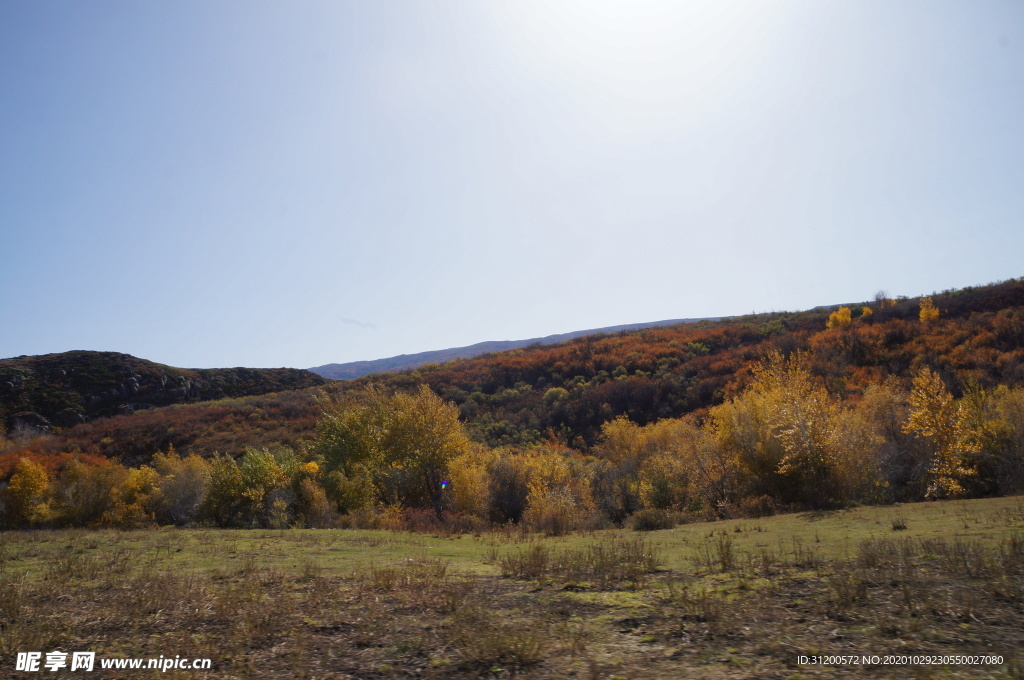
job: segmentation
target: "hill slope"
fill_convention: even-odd
[[[354,393],[373,381],[386,389],[410,389],[422,383],[457,404],[473,438],[491,445],[526,445],[552,438],[584,451],[597,441],[602,424],[624,415],[639,424],[706,410],[739,393],[751,381],[750,369],[772,349],[804,352],[816,377],[834,396],[858,400],[867,386],[890,377],[905,386],[923,365],[937,370],[957,397],[970,382],[989,389],[995,385],[1024,386],[1024,279],[932,295],[941,317],[931,322],[919,321],[920,300],[911,298],[870,305],[874,310],[869,316],[856,306],[849,327],[826,329],[829,310],[766,314],[582,337],[556,344],[528,347],[330,384],[326,389]],[[319,410],[314,400],[317,386],[278,394],[183,405],[99,419],[70,428],[56,436],[0,446],[0,478],[24,452],[45,457],[60,452],[77,452],[138,462],[171,445],[184,454],[240,453],[246,446],[268,446],[278,443],[293,446],[312,436]]]
[[[323,385],[324,379],[305,370],[288,368],[268,369],[235,368],[217,369],[183,369],[155,363],[124,354],[111,352],[74,351],[65,353],[0,359],[0,422],[12,431],[19,426],[45,427],[51,424],[68,427],[96,417],[129,413],[135,410],[228,397],[239,397]]]
[[[678,319],[623,325],[585,330],[515,341],[486,341],[463,347],[429,351],[374,360],[343,363],[334,363],[307,369],[323,377],[336,380],[349,380],[376,373],[412,370],[427,364],[443,363],[462,358],[470,358],[489,353],[525,348],[535,345],[551,345],[590,335],[638,330],[647,328],[671,326],[687,323],[718,320],[716,317],[705,319]]]
[[[955,394],[971,381],[983,387],[1024,385],[1024,279],[932,295],[941,316],[930,323],[919,320],[920,300],[904,298],[879,303],[853,307],[853,320],[849,327],[828,329],[829,309],[767,314],[579,338],[555,345],[539,346],[422,367],[410,373],[372,376],[337,386],[348,391],[372,380],[394,390],[423,383],[460,406],[464,418],[477,438],[492,445],[527,444],[553,436],[580,449],[595,443],[602,424],[624,414],[639,425],[706,409],[739,392],[750,380],[750,367],[772,350],[805,352],[813,370],[828,390],[841,398],[857,398],[868,385],[891,377],[906,382],[924,365],[938,370]]]

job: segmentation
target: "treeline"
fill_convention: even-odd
[[[489,447],[472,440],[455,404],[422,385],[409,393],[372,386],[357,394],[319,398],[320,420],[307,447],[248,449],[238,458],[157,453],[149,464],[131,469],[111,460],[67,459],[54,471],[28,457],[20,459],[0,496],[0,519],[6,528],[54,526],[135,527],[157,524],[199,524],[240,527],[453,525],[468,528],[514,523],[551,533],[626,524],[639,528],[662,528],[689,517],[760,515],[786,508],[830,508],[850,504],[1019,493],[1024,491],[1024,389],[967,383],[956,398],[936,371],[922,367],[910,382],[891,377],[869,384],[858,398],[845,400],[827,390],[807,354],[773,351],[754,367],[745,390],[703,413],[639,424],[621,416],[603,424],[596,444],[586,454],[553,441],[534,445]]]

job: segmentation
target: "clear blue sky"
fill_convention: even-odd
[[[910,295],[1024,276],[1024,2],[974,1],[706,2],[485,2],[1,1],[0,6],[0,357],[84,349],[120,351],[176,366],[311,366],[633,322],[782,310],[869,299],[878,290]]]

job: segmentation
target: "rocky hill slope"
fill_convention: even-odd
[[[72,351],[63,353],[0,359],[0,423],[9,431],[26,428],[47,429],[52,426],[70,427],[96,417],[130,413],[137,410],[230,397],[256,395],[321,385],[327,381],[305,370],[288,368],[266,369],[240,368],[210,369],[185,369],[168,366],[115,352]]]

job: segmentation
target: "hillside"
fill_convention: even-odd
[[[343,363],[334,363],[307,369],[325,378],[336,380],[349,380],[376,373],[412,370],[427,364],[448,362],[456,359],[476,357],[485,354],[529,347],[535,345],[551,345],[590,335],[637,330],[648,328],[669,326],[717,319],[679,319],[623,325],[578,331],[516,341],[486,341],[463,347],[429,351],[374,360]]]
[[[524,445],[554,440],[585,452],[597,442],[602,425],[623,414],[640,425],[689,413],[700,414],[743,389],[750,382],[750,369],[772,349],[804,352],[821,383],[843,400],[857,400],[867,385],[891,376],[908,386],[910,377],[924,365],[937,369],[956,396],[971,381],[983,387],[1024,385],[1024,280],[1013,281],[933,295],[941,317],[929,323],[920,322],[918,298],[869,303],[875,311],[866,317],[858,306],[849,327],[826,329],[829,310],[754,315],[741,318],[588,336],[552,345],[537,346],[422,366],[416,370],[330,383],[304,371],[237,369],[190,371],[161,366],[122,355],[70,353],[83,361],[65,366],[58,355],[0,361],[0,372],[27,374],[26,363],[38,367],[17,391],[22,401],[11,400],[9,383],[3,404],[24,410],[28,404],[56,422],[64,409],[77,408],[90,415],[115,415],[80,424],[48,437],[9,442],[0,455],[0,478],[23,452],[43,456],[77,452],[136,463],[171,445],[183,453],[241,452],[246,446],[295,445],[311,437],[318,412],[313,395],[322,388],[346,395],[374,383],[389,389],[408,389],[422,382],[457,404],[473,438],[490,445]],[[292,391],[151,409],[131,415],[116,415],[119,408],[217,397],[292,387]],[[87,383],[93,391],[73,388],[87,375],[88,358],[97,363]],[[131,394],[130,375],[138,375],[139,391]]]
[[[23,426],[44,429],[50,426],[71,427],[101,416],[109,416],[171,405],[291,390],[325,384],[324,379],[305,370],[285,368],[271,369],[234,368],[216,369],[185,369],[168,366],[115,352],[73,351],[39,356],[25,356],[0,360],[0,421],[10,432]]]
[[[755,315],[718,321],[583,337],[555,345],[534,347],[422,367],[414,372],[369,377],[336,386],[344,391],[372,382],[391,388],[406,388],[422,381],[458,406],[476,438],[492,445],[532,443],[553,437],[580,450],[595,444],[601,425],[623,414],[639,424],[701,411],[735,395],[749,382],[750,368],[771,350],[806,353],[814,372],[832,394],[854,400],[870,384],[891,376],[906,382],[924,365],[939,371],[955,393],[972,381],[983,387],[1024,385],[1024,280],[933,294],[940,318],[927,323],[919,320],[920,298],[877,301],[854,306],[854,315],[848,327],[828,329],[829,309]]]

